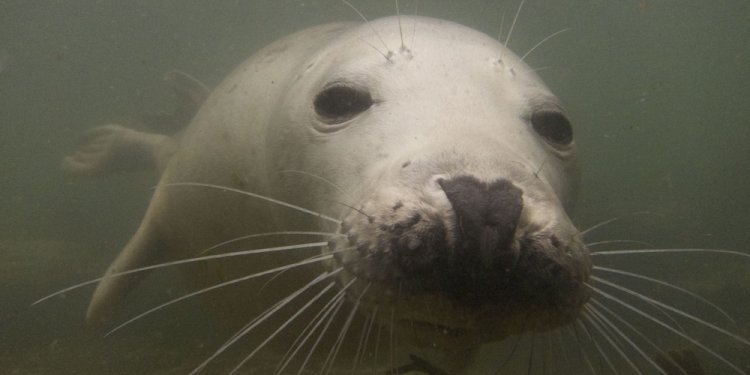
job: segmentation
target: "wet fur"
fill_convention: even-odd
[[[265,184],[250,180],[242,174],[211,176],[204,183],[176,170],[161,183],[149,212],[159,211],[161,217],[179,214],[188,227],[197,222],[219,234],[214,239],[196,233],[146,220],[128,247],[140,246],[139,241],[154,243],[172,241],[171,249],[192,248],[194,253],[186,259],[163,263],[163,259],[184,259],[185,254],[168,252],[149,259],[139,259],[137,263],[157,263],[147,267],[131,267],[114,264],[106,277],[93,282],[121,278],[130,282],[114,284],[116,288],[132,288],[139,279],[132,277],[144,271],[183,264],[189,267],[190,281],[196,291],[174,301],[218,291],[226,294],[210,297],[207,302],[224,320],[248,321],[247,309],[237,309],[238,305],[256,307],[257,316],[194,370],[197,374],[231,346],[248,345],[247,356],[237,361],[237,369],[249,366],[257,350],[274,341],[278,348],[290,348],[277,369],[291,367],[293,357],[295,367],[321,369],[325,373],[335,367],[368,369],[375,364],[381,372],[393,368],[427,371],[436,374],[451,363],[430,364],[439,356],[424,361],[420,356],[409,358],[411,351],[425,351],[419,348],[402,348],[399,336],[411,334],[394,320],[395,310],[372,302],[380,300],[372,283],[358,284],[355,277],[342,278],[358,248],[349,231],[337,232],[341,223],[350,228],[358,222],[365,226],[381,219],[378,210],[350,199],[369,187],[363,184],[351,188],[331,183],[328,178],[312,172],[285,171],[275,175],[276,183],[296,192],[294,185],[303,186],[306,194],[325,196],[341,189],[340,200],[320,202],[325,211],[304,209],[291,199],[278,200]],[[668,367],[668,373],[692,373],[679,364],[680,359],[654,343],[651,333],[632,329],[628,319],[642,319],[722,362],[726,370],[742,373],[742,369],[681,329],[675,319],[691,321],[745,345],[750,343],[729,329],[606,280],[608,276],[621,271],[593,266],[594,275],[585,287],[593,297],[572,320],[555,329],[553,325],[540,328],[522,316],[512,323],[519,337],[506,339],[506,347],[501,352],[513,358],[520,341],[530,342],[528,362],[521,360],[529,372],[538,367],[533,360],[541,345],[557,346],[557,340],[573,342],[575,349],[557,348],[583,364],[579,371],[603,373],[614,367],[638,368],[646,372]],[[669,252],[678,254],[711,253],[744,257],[748,255],[728,251],[695,249],[646,249],[629,251],[592,252],[591,257],[618,256],[638,257]],[[253,234],[237,237],[236,233],[247,233],[247,223],[239,220],[228,223],[223,219],[228,216],[250,219],[253,212],[276,212],[280,215],[253,219]],[[488,367],[494,372],[513,367],[495,357],[479,365],[463,363],[478,374]],[[211,196],[209,207],[187,218],[178,208],[184,202],[201,202]],[[674,289],[676,293],[688,293],[662,281],[635,274],[624,275]],[[263,280],[251,287],[259,292],[247,296],[247,289],[230,288],[255,279]],[[396,199],[383,207],[406,213],[403,201]],[[445,301],[427,299],[418,303],[444,309]],[[107,322],[115,312],[115,304],[97,315]],[[452,348],[448,362],[457,360],[465,354]],[[405,290],[391,290],[392,298],[401,299]],[[392,275],[372,276],[374,281],[392,279]],[[320,253],[320,247],[337,242],[328,252]],[[123,294],[121,290],[100,290],[96,293]],[[228,93],[237,88],[222,86],[216,91]],[[540,169],[532,168],[527,171],[529,178],[536,176]],[[150,224],[160,226],[159,234],[148,230]],[[444,236],[456,228],[447,226],[439,235]],[[154,312],[173,303],[169,302],[146,312]],[[385,59],[396,58],[387,51],[381,51]],[[420,162],[409,160],[409,168],[418,167]],[[215,217],[203,214],[210,211],[223,213]],[[234,138],[236,134],[205,135]],[[332,26],[328,32],[337,32],[343,26]],[[185,158],[178,151],[174,164]],[[218,261],[223,263],[206,268],[206,263]],[[198,121],[211,115],[199,112]],[[282,337],[287,330],[300,334]],[[367,303],[366,315],[357,313]],[[208,102],[223,100],[221,93]],[[232,159],[232,154],[211,157]],[[314,364],[306,353],[315,353]],[[263,257],[262,264],[249,257]],[[633,317],[625,318],[623,311],[631,313]],[[435,338],[422,339],[429,345]],[[707,301],[691,295],[703,304]],[[451,330],[436,324],[439,330]],[[401,272],[414,270],[407,267]]]

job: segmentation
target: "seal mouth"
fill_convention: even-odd
[[[442,211],[435,205],[399,203],[377,215],[352,214],[343,222],[341,232],[347,236],[331,247],[353,249],[335,253],[334,260],[346,270],[347,278],[367,287],[357,288],[350,296],[366,292],[369,297],[361,298],[360,309],[367,313],[384,304],[393,308],[397,320],[419,332],[432,332],[444,338],[476,336],[477,341],[492,341],[531,329],[542,331],[570,323],[576,319],[590,292],[585,286],[591,267],[587,251],[577,230],[565,223],[550,222],[534,224],[522,215],[524,208],[522,191],[506,179],[483,183],[469,176],[437,181],[449,204],[450,210]]]

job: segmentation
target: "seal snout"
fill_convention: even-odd
[[[488,183],[480,181],[473,176],[459,176],[452,179],[438,181],[446,195],[452,207],[456,222],[455,235],[454,256],[477,260],[480,268],[487,269],[501,267],[506,269],[518,260],[518,247],[512,246],[515,234],[523,207],[523,191],[508,180],[501,179]]]

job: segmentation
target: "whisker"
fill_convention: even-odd
[[[377,317],[378,307],[379,306],[375,306],[370,316],[369,317],[369,321],[366,322],[366,326],[364,337],[362,341],[355,357],[354,365],[352,369],[352,375],[355,373],[357,365],[362,362],[362,358],[366,353],[371,333]]]
[[[309,324],[303,329],[282,359],[283,362],[279,364],[274,374],[281,374],[283,371],[289,364],[317,329],[325,320],[328,315],[334,310],[338,302],[344,298],[344,292],[357,280],[351,280],[330,299],[311,320]]]
[[[536,49],[549,40],[558,35],[564,32],[571,30],[570,28],[566,28],[561,30],[560,30],[550,35],[543,39],[526,52],[525,54],[521,56],[520,60],[522,61]]]
[[[340,272],[344,268],[340,268],[330,272],[324,272],[304,286],[300,288],[271,307],[255,318],[247,325],[237,332],[226,342],[203,362],[190,372],[189,375],[193,375],[197,374],[205,368],[208,364],[239,340],[250,332],[259,325],[308,289],[326,279]]]
[[[367,328],[370,324],[371,316],[367,316],[364,323],[365,327],[361,332],[357,345],[357,349],[353,358],[352,362],[352,366],[350,374],[353,375],[355,374],[360,361],[360,356],[362,355],[364,346],[365,338],[367,334]]]
[[[592,375],[596,375],[596,372],[590,358],[586,352],[583,347],[584,344],[579,334],[575,324],[570,324],[572,325],[567,326],[572,333],[577,343],[576,347],[580,356],[581,356],[586,363]]]
[[[588,233],[612,223],[621,219],[621,217],[616,217],[601,222],[594,225],[580,232],[581,236],[585,237]]]
[[[335,286],[336,282],[332,282],[300,308],[289,318],[282,324],[262,342],[235,367],[229,374],[232,375],[238,371],[260,350],[277,335],[310,306],[332,288]]]
[[[412,40],[410,44],[410,48],[413,50],[415,47],[415,40],[417,24],[417,18],[415,17],[414,20],[412,34]],[[414,12],[414,16],[418,15],[418,10],[419,0],[415,0],[414,3],[414,8],[415,6]]]
[[[729,320],[732,324],[736,324],[735,320],[724,310],[717,305],[713,303],[701,296],[688,290],[673,284],[655,278],[631,272],[599,266],[593,266],[593,269],[606,272],[627,276],[655,283],[678,291],[688,295],[702,302],[717,311]]]
[[[600,326],[601,319],[590,310],[590,306],[586,306],[588,314],[584,316],[599,332],[607,341],[613,349],[618,352],[621,357],[627,362],[629,366],[635,370],[635,372],[642,375],[641,371],[638,368],[624,351],[618,343],[614,341],[613,337],[605,329],[604,323]],[[607,327],[611,329],[608,325]]]
[[[501,12],[501,16],[500,23],[497,40],[499,41],[502,40],[502,36],[504,27],[505,15],[505,11],[504,8]]]
[[[332,187],[342,194],[347,195],[350,199],[354,200],[350,192],[345,190],[341,187],[328,179],[310,172],[297,170],[287,169],[289,170],[282,170],[277,173],[294,173],[304,175],[318,180],[323,182]]]
[[[589,284],[585,284],[591,289],[602,296],[626,308],[647,319],[677,335],[708,353],[715,358],[719,360],[736,372],[744,375],[745,372],[725,358],[703,344],[698,340],[672,327],[660,320],[628,304],[614,296]],[[737,339],[746,344],[746,340],[742,339],[737,336],[730,333],[730,337]],[[691,316],[676,309],[675,309],[678,314]],[[716,327],[718,331],[723,333],[727,332]],[[710,323],[704,323],[710,325]]]
[[[383,324],[378,324],[374,351],[373,356],[373,367],[377,367],[380,351],[380,346],[383,328]]]
[[[508,34],[504,43],[504,47],[505,45],[507,47],[509,42],[516,23],[516,22],[523,7],[526,0],[522,0],[516,12],[510,27]]]
[[[43,297],[31,304],[33,306],[59,295],[89,285],[97,283],[103,280],[151,270],[185,264],[231,257],[275,252],[328,246],[328,242],[315,242],[313,243],[300,244],[259,249],[246,250],[234,252],[176,260],[128,270],[109,274],[104,276],[76,284]]]
[[[288,235],[297,236],[297,235],[302,236],[309,235],[313,236],[336,237],[342,238],[346,236],[340,233],[331,232],[309,231],[278,231],[274,232],[269,232],[246,235],[238,237],[225,241],[219,243],[203,250],[198,254],[204,254],[216,249],[232,243],[254,238]]]
[[[613,330],[623,339],[645,359],[658,371],[664,375],[668,375],[665,371],[658,366],[642,349],[623,332],[608,318],[601,313],[598,309],[590,305],[586,305],[585,308],[591,311],[594,316],[597,316],[600,321],[608,326]],[[637,370],[639,373],[641,372]]]
[[[619,373],[616,369],[614,365],[611,361],[609,357],[593,336],[586,325],[579,320],[577,322],[582,328],[584,332],[589,339],[597,350],[601,357],[609,367],[613,373],[617,374]],[[582,316],[588,321],[590,318],[588,317],[589,313],[586,311],[584,311]],[[593,373],[596,374],[595,370]]]
[[[107,337],[128,325],[144,317],[171,305],[179,302],[211,291],[266,275],[281,271],[327,260],[332,259],[333,255],[327,254],[325,255],[317,255],[299,262],[275,268],[249,275],[244,276],[230,280],[205,288],[189,293],[161,304],[142,313],[137,315],[112,329],[103,336]]]
[[[750,254],[737,251],[720,249],[683,248],[676,248],[672,249],[642,249],[620,250],[610,250],[591,252],[590,255],[628,255],[641,254],[664,253],[698,253],[721,254],[733,255],[741,257],[750,258]]]
[[[395,306],[391,306],[391,309],[389,329],[389,368],[393,369],[396,368],[395,359],[395,333],[396,329],[395,320]]]
[[[674,365],[679,368],[684,375],[688,375],[683,368],[670,357],[661,347],[651,340],[642,332],[635,327],[618,314],[610,309],[600,302],[593,300],[595,301],[591,301],[599,308],[606,312],[634,332],[645,341],[652,347],[664,356],[666,360],[671,362]],[[654,362],[649,357],[649,362],[653,365],[658,369],[661,368]],[[663,370],[659,370],[663,372]]]
[[[531,334],[531,338],[529,354],[527,362],[527,375],[530,374],[533,367],[533,356],[535,348],[536,331],[532,331]]]
[[[400,38],[401,42],[401,46],[400,48],[402,51],[407,49],[404,42],[403,31],[401,20],[400,9],[398,0],[394,0],[395,2],[397,19],[398,23]]]
[[[341,221],[326,215],[295,205],[278,200],[273,198],[258,194],[234,188],[217,185],[213,184],[192,182],[177,182],[175,183],[168,183],[163,186],[170,187],[202,187],[240,194],[279,205],[285,207],[323,219],[338,225],[340,225]]]
[[[567,368],[570,369],[572,361],[569,357],[567,352],[565,349],[563,333],[564,332],[560,329],[554,331],[554,333],[557,345],[553,345],[551,337],[550,340],[550,349],[559,348],[559,349]]]
[[[664,216],[661,214],[649,211],[637,211],[639,212],[634,212],[626,215],[615,217],[601,222],[590,227],[585,230],[581,231],[581,235],[584,236],[589,233],[597,229],[622,219],[625,217],[629,217],[642,215],[646,215],[662,217]]]
[[[650,243],[642,241],[632,240],[608,240],[604,241],[600,241],[588,243],[584,244],[588,247],[592,247],[601,245],[616,244],[634,244],[646,246],[651,248],[655,248],[656,246]]]
[[[335,307],[332,311],[328,318],[326,319],[326,323],[322,329],[316,340],[311,347],[297,374],[297,375],[301,375],[313,354],[317,349],[321,340],[324,336],[336,316],[344,304],[345,300],[345,294],[341,293],[334,305]],[[343,290],[349,289],[347,288],[352,285],[356,278],[355,278],[344,288],[341,289]]]
[[[516,351],[520,345],[519,345],[523,336],[520,333],[515,340],[510,352],[506,357],[504,361],[501,364],[498,369],[498,371],[501,370],[510,363]],[[523,333],[523,328],[522,331]]]
[[[704,326],[712,329],[738,341],[746,345],[750,346],[750,341],[728,331],[724,329],[706,321],[684,311],[673,307],[645,295],[595,276],[590,277],[596,281],[624,292],[642,300],[647,301],[691,320]]]
[[[340,0],[348,6],[370,27],[373,32],[383,45],[388,54],[384,53],[369,43],[364,41],[369,45],[375,49],[389,61],[393,53],[387,45],[384,40],[381,36],[366,17],[352,4],[346,0]]]
[[[327,370],[323,373],[330,373],[332,367],[334,366],[336,358],[338,355],[345,338],[349,331],[352,322],[358,310],[362,297],[367,291],[372,284],[368,283],[358,297],[339,333],[339,335],[330,352],[329,351],[329,356],[323,366],[323,368]]]
[[[274,275],[268,280],[258,289],[258,293],[260,293],[265,290],[265,288],[282,275],[286,273],[288,271],[292,269],[290,268],[277,273]],[[354,247],[347,247],[347,248],[331,251],[322,255],[327,255],[342,254],[340,253],[351,251],[355,249]]]
[[[368,221],[372,221],[375,219],[370,215],[369,215],[365,212],[364,211],[353,206],[342,202],[337,202],[334,202],[348,208],[362,215],[368,219]]]

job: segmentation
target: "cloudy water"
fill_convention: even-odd
[[[93,288],[83,288],[31,307],[32,302],[59,289],[100,276],[137,228],[159,176],[154,172],[125,173],[105,178],[73,179],[62,175],[60,160],[74,149],[83,130],[109,123],[132,124],[141,114],[173,109],[176,101],[161,77],[170,70],[184,71],[212,87],[253,52],[290,32],[326,22],[360,20],[351,8],[339,1],[147,1],[81,0],[73,2],[3,0],[0,7],[0,213],[0,374],[187,374],[210,355],[231,335],[199,302],[190,300],[145,318],[109,336],[85,328],[84,315]],[[617,217],[618,219],[587,234],[587,241],[621,240],[638,241],[591,248],[596,250],[628,248],[710,248],[750,253],[750,47],[750,1],[658,0],[526,0],[508,43],[520,56],[551,34],[567,28],[532,52],[526,59],[565,105],[574,125],[582,172],[580,193],[573,219],[582,230]],[[596,264],[636,272],[680,285],[722,307],[735,321],[687,294],[665,286],[610,274],[606,278],[645,292],[740,337],[750,337],[750,258],[714,253],[667,253],[594,257]],[[720,353],[737,368],[750,373],[750,346],[669,310],[626,299],[696,338],[692,343],[615,304],[609,304],[663,349],[693,350],[709,374],[733,373],[731,368],[698,346]],[[494,369],[480,369],[479,373],[585,374],[570,358],[587,358],[598,373],[613,373],[594,345],[584,344],[587,356],[559,348],[576,342],[571,329],[558,333],[509,339]],[[418,14],[452,20],[505,39],[519,1],[421,1]],[[187,292],[180,278],[172,269],[153,274],[130,296],[120,321]],[[622,373],[633,372],[623,355],[648,369],[641,355],[610,329],[610,338],[626,347],[620,355],[603,337],[597,341]],[[391,1],[351,0],[368,19],[396,13]],[[228,373],[258,341],[223,355],[206,373]],[[242,369],[243,373],[271,373],[284,354],[268,351]],[[658,352],[624,324],[617,323],[650,357]],[[414,13],[414,3],[401,0],[402,14]],[[420,30],[414,35],[418,47]]]

